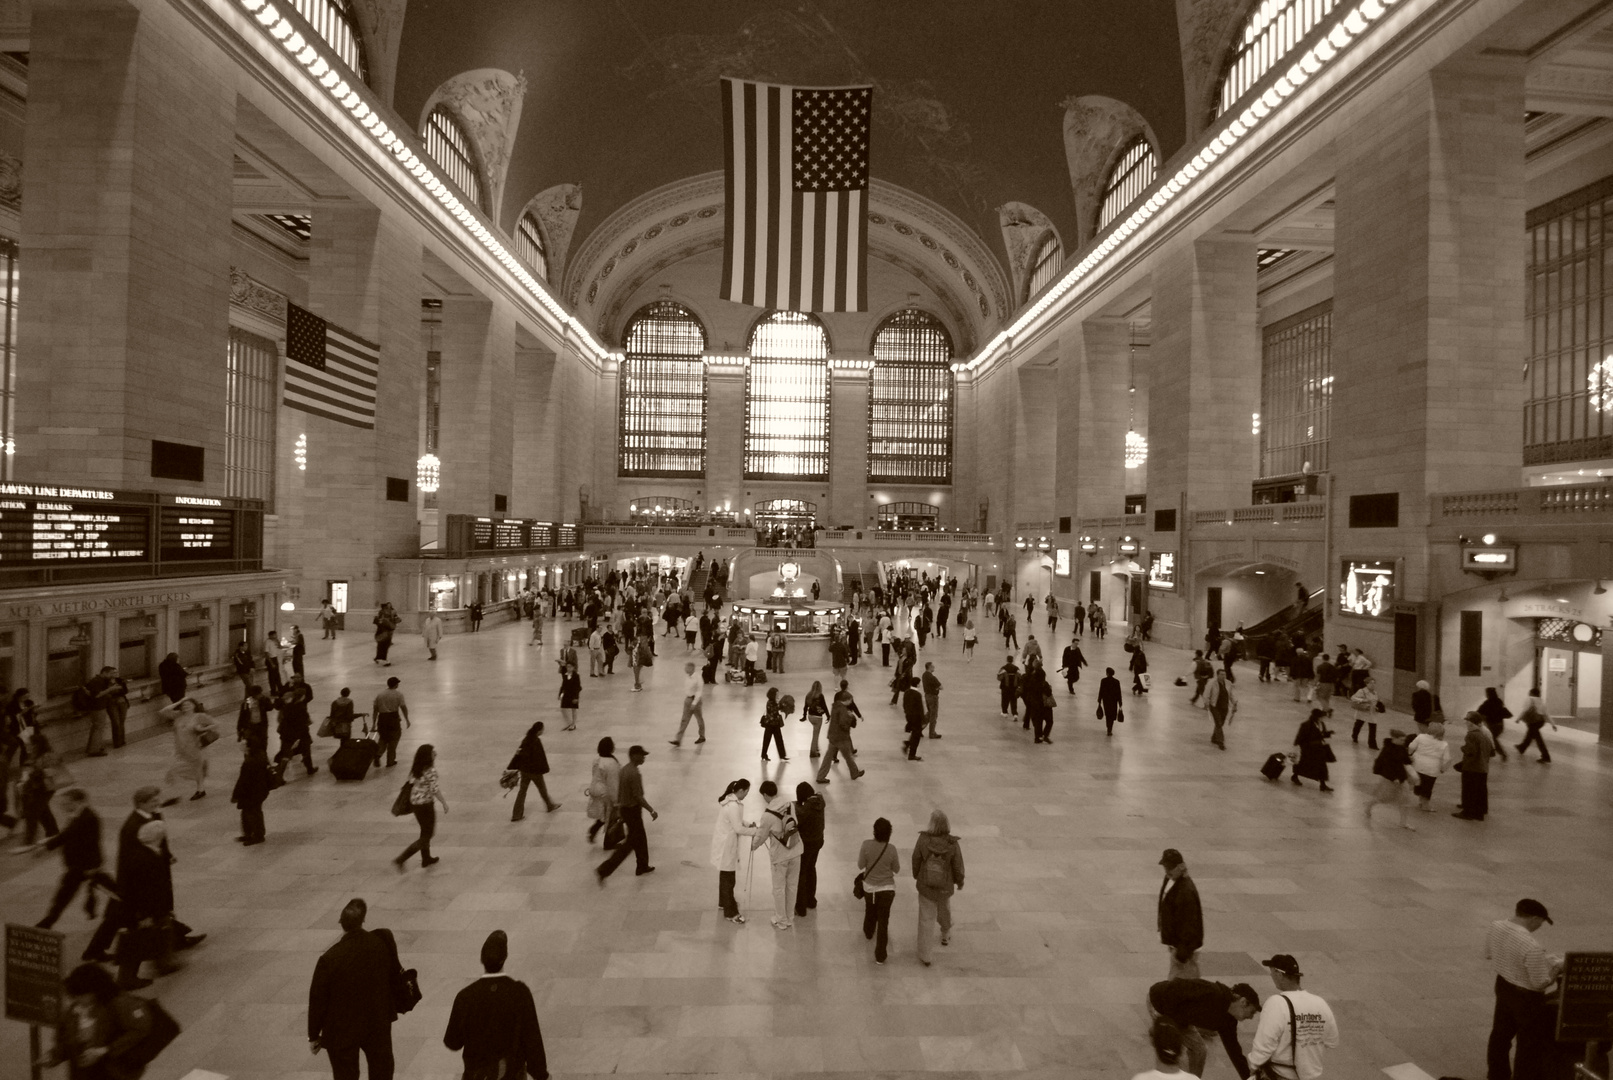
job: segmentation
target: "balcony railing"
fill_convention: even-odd
[[[1613,484],[1600,482],[1590,484],[1545,486],[1437,495],[1432,498],[1435,518],[1458,522],[1481,518],[1493,520],[1537,516],[1559,519],[1578,519],[1613,516]]]

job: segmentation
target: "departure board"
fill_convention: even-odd
[[[213,559],[229,559],[234,557],[234,538],[231,513],[225,510],[183,506],[162,506],[160,513],[159,540],[162,560]]]
[[[97,561],[143,562],[150,558],[149,537],[153,507],[84,500],[0,498],[0,565],[39,564],[53,562],[75,563]]]

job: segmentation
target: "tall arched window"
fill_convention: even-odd
[[[1042,243],[1031,262],[1031,269],[1026,295],[1027,300],[1035,295],[1056,277],[1062,266],[1062,251],[1060,242],[1056,236],[1050,234]]]
[[[943,323],[925,311],[909,307],[884,319],[872,338],[874,369],[870,372],[868,478],[872,482],[950,484],[951,478],[954,402],[953,344]]]
[[[696,477],[704,476],[706,435],[705,332],[698,319],[683,306],[670,301],[657,301],[640,310],[630,321],[625,335],[625,348],[619,371],[619,476]]]
[[[1139,134],[1125,149],[1117,160],[1106,181],[1098,221],[1099,231],[1120,216],[1146,189],[1156,178],[1158,162],[1152,146],[1145,135]]]
[[[1260,0],[1247,17],[1224,66],[1216,102],[1212,107],[1212,116],[1224,114],[1267,73],[1281,64],[1299,42],[1338,6],[1340,0]]]
[[[547,279],[548,271],[546,250],[542,237],[540,225],[530,212],[525,212],[519,219],[515,238],[516,254],[540,277]]]
[[[458,119],[439,105],[429,116],[424,133],[424,143],[429,154],[443,169],[448,179],[458,187],[470,203],[482,208],[482,185],[470,141]]]
[[[755,327],[749,345],[751,359],[747,381],[745,459],[744,471],[746,478],[828,480],[830,388],[827,335],[815,315],[792,311],[777,311],[765,317]]]
[[[367,82],[367,65],[350,0],[292,0],[293,6],[358,78]]]

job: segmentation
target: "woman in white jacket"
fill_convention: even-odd
[[[743,778],[730,782],[719,800],[719,810],[714,827],[710,859],[719,871],[719,901],[724,917],[737,924],[743,924],[746,920],[739,910],[735,897],[735,890],[740,848],[738,838],[742,836],[754,836],[757,831],[755,827],[744,822],[742,816],[744,800],[750,792],[750,782]]]
[[[1429,724],[1427,733],[1417,735],[1408,746],[1413,768],[1420,776],[1415,789],[1421,812],[1432,812],[1430,804],[1432,791],[1437,778],[1450,766],[1451,752],[1445,740],[1444,724],[1436,721]]]

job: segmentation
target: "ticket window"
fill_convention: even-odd
[[[156,642],[155,616],[138,615],[118,619],[119,639],[118,674],[126,680],[152,678],[156,666],[153,655]]]
[[[91,634],[76,624],[69,624],[46,628],[46,697],[53,699],[67,696],[76,688],[86,683],[89,677]]]
[[[18,686],[15,678],[14,657],[19,634],[14,630],[2,630],[0,634],[0,687],[8,694]]]
[[[188,669],[202,668],[210,664],[208,644],[211,626],[204,608],[178,612],[177,650],[180,664]]]
[[[232,650],[238,645],[244,642],[251,644],[259,637],[256,628],[256,621],[254,616],[248,613],[249,604],[243,602],[231,604],[229,608],[228,647]]]

